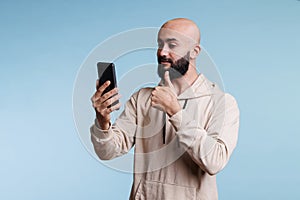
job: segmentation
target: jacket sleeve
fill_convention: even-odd
[[[126,153],[134,146],[135,140],[134,138],[136,130],[136,95],[133,95],[128,101],[125,106],[125,108],[121,115],[118,117],[114,124],[110,126],[109,130],[101,130],[97,119],[95,119],[95,123],[91,126],[90,130],[91,134],[91,140],[95,151],[98,157],[102,160],[109,160],[122,155]]]
[[[230,94],[226,94],[214,104],[211,115],[207,121],[206,127],[201,127],[200,123],[192,119],[186,111],[182,110],[171,117],[170,120],[174,127],[180,144],[183,146],[194,161],[200,168],[211,175],[214,175],[224,168],[228,161],[237,143],[239,123],[239,110],[235,100]]]

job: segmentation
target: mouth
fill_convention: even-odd
[[[168,66],[172,65],[172,62],[170,60],[164,59],[160,59],[159,62],[159,64],[166,66]]]
[[[168,61],[162,61],[158,64],[166,65],[170,65],[172,64]]]
[[[172,60],[164,57],[158,57],[158,63],[164,65],[172,65]]]

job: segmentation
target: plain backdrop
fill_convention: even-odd
[[[72,103],[73,84],[81,64],[94,47],[109,37],[120,32],[135,28],[150,27],[159,27],[167,20],[177,17],[186,17],[195,21],[202,31],[202,44],[215,62],[222,77],[226,91],[236,97],[240,108],[241,118],[238,145],[230,161],[224,170],[218,174],[219,199],[299,199],[300,171],[300,145],[299,88],[300,60],[300,0],[277,0],[247,1],[236,0],[212,1],[195,0],[191,1],[160,1],[156,0],[142,1],[135,0],[119,1],[75,1],[32,1],[0,1],[0,163],[0,200],[77,199],[128,199],[132,181],[132,174],[119,172],[103,165],[88,153],[77,134],[73,118]]]

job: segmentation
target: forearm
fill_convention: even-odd
[[[100,159],[106,160],[111,159],[117,157],[126,153],[131,149],[134,144],[134,137],[136,129],[135,118],[136,120],[135,109],[135,100],[132,96],[131,99],[127,102],[124,110],[120,116],[117,119],[114,124],[108,123],[107,130],[103,130],[99,123],[99,119],[96,119],[94,125],[90,129],[91,135],[91,139],[96,153]]]
[[[230,157],[230,153],[229,148],[222,140],[208,135],[204,130],[194,130],[194,134],[188,131],[181,131],[177,132],[180,144],[184,147],[191,157],[194,162],[204,171],[211,175],[216,174],[224,168],[228,161]]]
[[[217,173],[224,168],[230,157],[235,147],[237,142],[239,123],[239,112],[235,101],[231,101],[226,107],[225,111],[219,113],[222,113],[214,117],[210,122],[206,128],[206,131],[201,125],[202,123],[198,122],[193,119],[191,119],[190,115],[183,110],[177,113],[170,118],[170,121],[173,125],[175,129],[180,145],[184,147],[196,164],[203,170],[212,175]]]
[[[103,130],[100,128],[97,120],[95,120],[95,124],[90,128],[91,136],[91,140],[94,147],[94,149],[96,153],[101,160],[108,160],[122,155],[126,153],[130,150],[133,145],[133,137],[130,136],[115,125],[111,125],[108,130]]]

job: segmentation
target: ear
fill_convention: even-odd
[[[196,44],[198,45],[195,45],[193,49],[191,50],[190,57],[192,59],[196,59],[196,58],[199,54],[201,50],[201,49],[200,45]]]

